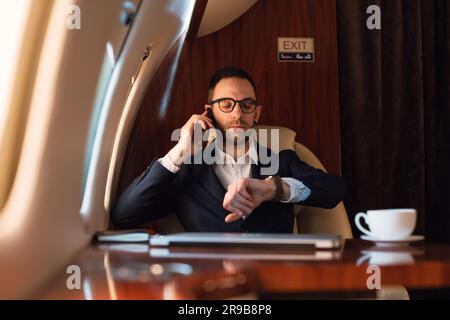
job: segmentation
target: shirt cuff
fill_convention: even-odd
[[[177,167],[170,158],[168,154],[167,154],[162,158],[158,159],[158,162],[164,167],[168,170],[173,173],[177,173],[180,169],[180,167]]]
[[[281,201],[281,202],[286,203],[295,203],[299,202],[304,201],[308,198],[311,193],[311,190],[300,181],[294,178],[282,177],[281,179],[290,186],[290,195],[289,199],[285,201]]]

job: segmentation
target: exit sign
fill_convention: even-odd
[[[283,62],[315,62],[314,40],[313,38],[278,38],[278,61]]]

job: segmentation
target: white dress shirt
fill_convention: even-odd
[[[258,163],[258,156],[254,140],[250,138],[249,148],[248,152],[243,156],[236,160],[228,154],[222,151],[222,149],[216,146],[215,151],[215,158],[221,160],[214,164],[214,170],[219,180],[225,189],[228,190],[228,186],[241,178],[251,178],[251,164],[254,163],[254,164]],[[280,202],[289,203],[295,203],[307,199],[311,192],[311,190],[300,181],[296,179],[287,177],[280,178],[290,187],[290,196],[288,200]],[[174,173],[178,172],[180,168],[176,166],[167,154],[163,158],[157,159],[164,168]]]

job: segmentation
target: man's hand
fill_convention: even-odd
[[[185,123],[181,130],[180,138],[178,142],[168,153],[169,157],[175,165],[180,166],[187,159],[198,151],[203,141],[199,141],[199,145],[196,145],[196,142],[193,141],[194,135],[194,130],[195,126],[201,126],[202,130],[206,130],[210,128],[214,128],[214,126],[211,119],[207,115],[206,111],[200,115],[192,115],[190,119]]]
[[[255,208],[257,208],[262,202],[271,200],[275,197],[276,188],[275,183],[271,180],[263,180],[247,178],[241,178],[236,182],[229,185],[228,190],[224,197],[223,206],[225,209],[231,212],[225,219],[227,223],[235,221],[245,216],[245,217],[251,214]]]

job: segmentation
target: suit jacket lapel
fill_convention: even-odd
[[[260,173],[261,171],[260,163],[258,161],[258,164],[252,164],[251,167],[251,178],[258,179],[262,180],[262,177]]]
[[[205,172],[204,176],[200,181],[208,192],[209,192],[221,203],[222,203],[226,192],[225,188],[224,188],[216,174],[213,165],[204,165],[204,168]]]
[[[203,163],[202,168],[203,172],[200,179],[200,182],[205,188],[218,202],[222,204],[226,191],[216,174],[214,170],[214,166]],[[211,154],[212,157],[215,157],[215,149],[212,149]]]
[[[269,165],[263,165],[260,160],[261,159],[260,155],[260,151],[264,148],[264,150],[267,154],[267,149],[269,153],[271,150],[264,147],[262,147],[258,142],[257,146],[258,162],[257,164],[252,164],[251,167],[251,171],[252,175],[251,178],[258,179],[262,180],[266,178],[266,176],[261,175],[261,168],[266,167]]]

